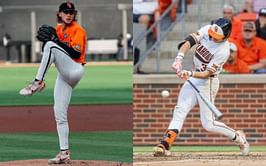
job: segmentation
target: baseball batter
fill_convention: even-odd
[[[193,84],[213,102],[219,88],[219,80],[217,76],[220,72],[224,63],[226,62],[229,56],[229,43],[227,39],[230,35],[232,26],[230,21],[224,18],[220,18],[213,21],[211,25],[207,25],[203,27],[196,32],[190,35],[182,42],[178,45],[179,51],[172,66],[172,67],[180,78],[187,80],[189,79]],[[241,151],[243,155],[249,155],[249,145],[245,137],[244,131],[236,131],[223,123],[215,120],[214,115],[193,89],[189,83],[185,82],[180,91],[177,104],[174,109],[173,117],[165,134],[162,141],[154,148],[154,156],[166,156],[170,154],[169,150],[182,128],[185,119],[190,110],[197,104],[199,104],[200,110],[200,119],[203,127],[208,131],[218,133],[226,136],[240,146]],[[182,70],[182,59],[189,49],[197,44],[194,59],[195,71],[190,71]]]
[[[19,94],[26,96],[33,95],[34,93],[42,91],[45,87],[44,79],[47,72],[52,63],[54,63],[58,71],[58,75],[56,81],[54,89],[54,113],[57,126],[58,138],[59,136],[60,152],[56,157],[48,160],[48,164],[55,164],[68,163],[70,160],[69,141],[68,143],[69,130],[67,112],[71,97],[72,90],[80,80],[84,72],[83,66],[85,63],[86,31],[76,22],[76,11],[73,3],[69,2],[65,2],[59,6],[59,10],[57,14],[58,24],[55,28],[45,25],[41,26],[38,32],[37,39],[43,42],[43,56],[35,80],[29,85],[21,90]]]

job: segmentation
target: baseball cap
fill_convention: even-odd
[[[253,22],[245,22],[243,26],[243,30],[249,30],[253,31],[256,30],[255,23]]]
[[[76,12],[74,4],[70,2],[66,2],[62,3],[59,7],[59,12],[68,11]]]
[[[258,14],[260,15],[258,16],[266,16],[266,8],[262,8],[260,9]]]

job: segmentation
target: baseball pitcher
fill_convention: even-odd
[[[202,93],[209,98],[210,101],[214,102],[215,97],[219,88],[219,80],[217,76],[220,72],[224,63],[226,62],[229,56],[229,43],[227,40],[230,35],[232,26],[231,22],[224,18],[220,18],[213,21],[211,25],[207,25],[203,27],[196,32],[191,34],[182,42],[178,45],[179,51],[172,66],[172,67],[179,77],[186,80],[190,80],[197,88]],[[240,146],[241,151],[243,155],[249,155],[249,145],[245,137],[244,131],[236,131],[223,123],[215,120],[213,113],[202,100],[197,93],[188,82],[185,82],[180,91],[177,104],[174,109],[173,117],[165,134],[162,141],[154,148],[154,156],[166,156],[171,154],[169,150],[181,130],[185,119],[190,110],[198,103],[200,107],[200,118],[203,128],[208,131],[218,133],[226,136]],[[195,71],[190,71],[182,70],[182,60],[189,49],[196,44],[196,50],[194,56]]]
[[[73,88],[78,84],[84,72],[83,65],[85,64],[86,32],[76,21],[76,17],[77,11],[76,11],[73,3],[69,2],[60,4],[57,16],[58,25],[54,28],[47,25],[42,25],[37,32],[37,39],[43,42],[43,56],[35,80],[26,87],[20,90],[20,94],[24,96],[29,96],[41,91],[45,88],[45,82],[44,84],[45,75],[53,62],[58,70],[58,73],[54,89],[54,113],[57,126],[58,138],[59,136],[60,152],[56,157],[48,160],[48,164],[54,164],[69,163],[70,159],[69,142],[68,143],[69,130],[67,112],[70,101]]]

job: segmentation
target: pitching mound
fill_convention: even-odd
[[[253,152],[248,156],[243,156],[239,153],[233,152],[235,153],[229,152],[179,152],[177,153],[173,153],[171,156],[167,157],[155,157],[150,153],[134,154],[134,166],[189,166],[266,166],[266,153],[264,152]]]
[[[132,166],[132,164],[128,163],[115,162],[111,161],[86,160],[73,160],[72,159],[71,164],[60,164],[60,166]],[[59,164],[47,164],[47,160],[45,159],[36,159],[34,160],[26,160],[14,161],[4,162],[0,162],[0,166],[50,166],[54,165],[55,166]]]

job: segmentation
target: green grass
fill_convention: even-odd
[[[132,103],[132,65],[113,65],[111,66],[89,66],[85,67],[85,73],[82,79],[73,92],[71,104],[128,104]],[[53,89],[55,82],[57,72],[55,67],[51,67],[47,74],[45,82],[46,82],[46,90],[42,93],[37,93],[36,95],[28,97],[20,96],[18,93],[20,89],[27,85],[26,81],[32,81],[36,75],[37,71],[37,67],[16,67],[12,68],[1,68],[0,73],[0,106],[15,105],[53,105]]]
[[[132,162],[132,132],[126,131],[122,132],[120,131],[118,132],[71,132],[69,140],[70,144],[71,154],[71,158],[75,160],[104,160],[124,162]],[[47,159],[53,157],[58,153],[59,149],[57,133],[20,133],[18,134],[0,134],[0,161],[20,160],[29,159],[33,159],[42,158]]]
[[[171,149],[172,152],[239,152],[239,147],[237,146],[173,146]],[[153,148],[153,146],[137,146],[133,147],[133,152],[135,153],[139,153],[152,152]],[[251,152],[266,152],[266,146],[251,146],[250,149]]]

